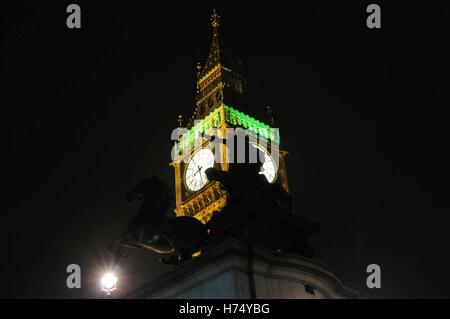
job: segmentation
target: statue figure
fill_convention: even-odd
[[[207,238],[207,229],[200,221],[192,217],[179,217],[169,218],[164,215],[170,206],[170,201],[173,198],[172,193],[165,183],[157,177],[151,177],[143,180],[130,192],[126,195],[126,199],[129,203],[133,203],[137,201],[142,201],[138,214],[129,221],[127,231],[111,243],[108,248],[109,252],[118,260],[128,257],[130,255],[123,248],[147,249],[161,255],[160,262],[167,265],[177,265],[187,260],[191,259],[193,254],[199,251],[204,244]]]
[[[222,171],[212,168],[205,171],[208,179],[218,181],[228,196],[227,206],[222,211],[214,213],[212,219],[207,225],[210,232],[210,244],[231,237],[235,237],[260,244],[274,249],[298,254],[308,257],[313,257],[313,248],[306,240],[318,233],[320,228],[317,223],[308,223],[305,218],[296,214],[292,210],[292,198],[278,183],[270,184],[260,171],[262,163],[246,163],[231,164],[228,172]]]
[[[227,205],[219,212],[214,213],[210,221],[205,225],[195,218],[186,216],[182,217],[168,218],[165,214],[170,206],[170,202],[174,196],[165,183],[156,177],[147,178],[141,181],[136,188],[126,195],[127,201],[131,203],[138,201],[142,201],[138,214],[129,221],[127,231],[111,243],[108,249],[116,259],[120,260],[129,256],[125,248],[147,249],[161,255],[160,262],[167,265],[178,265],[187,260],[191,259],[193,254],[224,240],[232,237],[245,240],[250,243],[256,243],[273,249],[302,255],[308,257],[313,257],[313,247],[307,242],[310,238],[319,232],[319,224],[307,222],[304,217],[294,213],[292,209],[292,197],[277,183],[270,184],[264,175],[260,173],[263,156],[258,150],[257,163],[250,163],[248,150],[250,146],[248,138],[245,143],[246,149],[246,157],[244,163],[230,164],[228,173],[211,167],[204,172],[210,181],[218,181],[227,194]]]

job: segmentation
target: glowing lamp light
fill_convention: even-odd
[[[113,273],[106,273],[101,279],[101,287],[102,291],[105,291],[108,295],[118,287],[116,287],[118,279]]]

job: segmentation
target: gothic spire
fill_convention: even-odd
[[[216,9],[214,9],[211,16],[212,38],[210,50],[207,58],[204,64],[197,64],[196,106],[192,116],[188,119],[188,127],[191,127],[196,119],[201,119],[216,108],[225,103],[232,105],[238,105],[244,109],[249,103],[244,95],[245,87],[245,80],[243,76],[242,64],[225,51],[222,44],[222,37],[220,31],[221,24],[220,17]]]
[[[202,71],[200,73],[200,77],[207,73],[210,69],[216,65],[221,62],[222,57],[223,53],[222,48],[220,32],[220,17],[216,9],[214,7],[211,17],[212,35],[212,39],[211,46],[207,61],[203,67]]]

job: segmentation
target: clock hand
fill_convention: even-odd
[[[200,173],[200,177],[202,174],[201,175],[202,170],[202,167],[200,166],[198,166],[198,170],[197,173]]]
[[[194,168],[194,174],[191,176],[193,176],[197,175],[200,170],[200,169],[195,170]],[[199,167],[198,165],[197,167]]]

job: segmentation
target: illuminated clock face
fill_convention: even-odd
[[[205,148],[200,150],[193,155],[188,163],[186,170],[185,176],[185,180],[187,188],[191,191],[197,191],[201,189],[208,181],[204,171],[209,168],[214,166],[214,153],[209,149]]]
[[[269,153],[264,148],[259,145],[255,144],[252,144],[253,146],[259,150],[260,150],[263,155],[264,159],[263,160],[263,164],[261,169],[260,174],[264,174],[269,183],[271,183],[275,182],[277,175],[277,167],[273,159]]]

